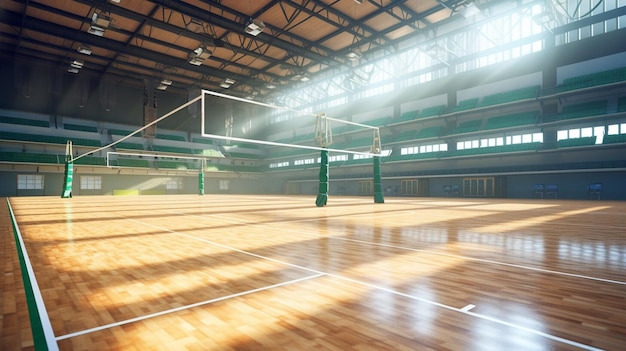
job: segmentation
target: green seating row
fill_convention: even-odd
[[[52,154],[31,153],[21,152],[0,152],[0,162],[28,163],[60,164],[64,161],[64,156]]]
[[[97,127],[75,124],[66,123],[62,126],[67,130],[71,130],[87,132],[94,133],[98,133]]]
[[[109,129],[109,133],[112,135],[118,135],[125,136],[131,134],[133,131],[118,129]],[[139,133],[134,134],[134,136],[138,136],[139,137],[141,136],[141,132],[137,132]]]
[[[458,102],[457,106],[448,109],[446,113],[452,113],[470,110],[476,108],[478,104],[479,98],[472,98],[470,99],[469,99]]]
[[[482,120],[473,120],[469,121],[466,121],[462,122],[455,128],[448,132],[448,135],[458,134],[462,134],[467,133],[479,131],[482,124]]]
[[[121,142],[115,145],[116,149],[139,150],[144,150],[144,148],[143,144],[127,142]]]
[[[527,125],[536,124],[538,112],[527,112],[525,113],[521,113],[506,115],[495,117],[489,118],[486,122],[484,129],[485,130],[499,129]]]
[[[192,138],[192,142],[197,143],[212,145],[214,145],[214,143],[212,139],[204,138]]]
[[[626,81],[626,67],[619,68],[586,75],[565,79],[562,84],[557,87],[556,91],[559,92],[574,90],[595,86],[609,84],[624,81]]]
[[[174,135],[161,133],[157,133],[156,136],[156,138],[165,140],[180,141],[186,141],[185,137],[178,135]]]
[[[43,143],[56,144],[66,144],[68,140],[72,140],[73,144],[78,145],[96,147],[100,147],[100,140],[94,140],[78,138],[71,138],[56,136],[40,135],[20,133],[4,132],[0,132],[0,139],[9,140],[29,142]]]
[[[563,112],[557,114],[551,115],[547,115],[543,117],[543,122],[552,122],[585,117],[603,115],[608,113],[607,104],[608,100],[602,100],[600,101],[589,102],[565,106],[562,111]]]
[[[74,162],[74,164],[79,165],[87,165],[102,166],[106,166],[106,160],[104,157],[90,156],[86,156],[80,158]]]
[[[110,161],[111,165],[115,166],[126,167],[148,168],[150,167],[149,163],[147,160],[139,159],[125,158],[121,158],[119,159]]]
[[[152,145],[152,150],[156,152],[176,153],[181,154],[193,154],[194,152],[189,148],[173,146],[159,145]]]
[[[419,111],[417,115],[417,119],[418,119],[437,116],[441,115],[444,111],[446,107],[445,105],[439,105],[437,106],[429,107]]]
[[[433,126],[429,127],[423,128],[418,131],[410,129],[407,129],[400,132],[387,138],[386,142],[392,143],[399,142],[421,139],[437,137],[441,136],[443,128],[442,126]]]
[[[386,117],[382,117],[370,120],[363,122],[363,124],[364,124],[376,127],[380,127],[384,126],[390,122],[391,118],[390,116],[384,116]]]
[[[576,138],[560,140],[557,143],[559,148],[568,147],[573,147],[588,146],[595,145],[596,141],[596,136],[593,136],[589,137]]]
[[[429,127],[420,129],[416,134],[414,139],[422,139],[427,138],[438,137],[441,135],[443,128],[442,126],[432,126],[434,127]]]
[[[541,86],[538,85],[514,90],[490,95],[485,96],[480,104],[481,107],[485,107],[500,104],[516,101],[535,98],[539,95],[540,87]]]
[[[414,111],[407,111],[402,113],[397,121],[393,121],[396,122],[402,122],[411,121],[417,118],[418,116],[418,111],[416,110]]]
[[[397,120],[389,119],[389,122],[396,123],[401,123],[423,118],[438,116],[443,113],[446,107],[445,105],[438,105],[436,106],[430,107],[420,110],[409,111],[403,112]]]
[[[603,138],[603,144],[623,143],[626,143],[626,134],[618,134],[616,135],[605,135]]]
[[[262,157],[258,155],[245,153],[231,152],[229,152],[228,155],[232,158],[254,159],[261,159]]]
[[[6,116],[0,116],[0,123],[12,124],[21,125],[33,126],[49,128],[50,126],[49,122],[47,121],[35,120],[19,118]]]

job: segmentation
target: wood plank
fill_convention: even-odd
[[[125,349],[241,349],[429,350],[567,350],[594,349],[619,350],[626,342],[626,227],[625,203],[594,201],[392,198],[380,205],[365,197],[333,197],[325,208],[317,208],[308,196],[182,196],[84,197],[65,199],[47,197],[11,199],[61,350]]]

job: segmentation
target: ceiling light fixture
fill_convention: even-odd
[[[106,14],[95,11],[92,16],[92,22],[88,30],[88,33],[93,34],[99,36],[103,36],[106,29],[109,25],[111,21],[111,17]]]
[[[89,55],[91,55],[92,51],[90,47],[86,45],[82,45],[81,43],[77,49],[78,52],[82,54]]]
[[[71,61],[70,64],[71,67],[79,69],[83,67],[84,63],[84,61],[74,59],[74,60]]]
[[[211,56],[213,52],[209,49],[203,46],[200,46],[191,52],[188,57],[188,62],[193,65],[198,66],[202,65],[202,64],[206,58],[207,59]]]
[[[263,22],[259,20],[251,19],[250,19],[245,28],[245,32],[251,35],[256,36],[262,32],[265,28],[265,26]]]
[[[358,50],[351,50],[345,55],[349,60],[354,61],[355,61],[361,58],[362,56],[361,52]]]
[[[172,83],[172,81],[167,79],[162,79],[157,87],[158,90],[162,90],[163,91],[167,89]]]

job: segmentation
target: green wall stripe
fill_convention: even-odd
[[[6,199],[11,219],[22,276],[25,289],[26,300],[28,308],[31,327],[34,343],[35,351],[57,351],[58,347],[40,291],[27,253],[25,249],[23,240],[12,209],[9,199]]]

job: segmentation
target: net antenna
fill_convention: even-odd
[[[320,114],[316,116],[315,139],[318,144],[323,147],[329,147],[332,143],[332,130],[329,121],[324,114]]]

